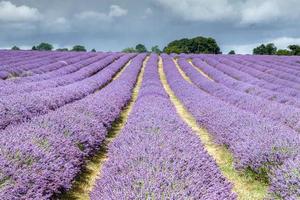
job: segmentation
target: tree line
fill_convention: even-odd
[[[221,54],[220,48],[215,40],[215,39],[208,37],[208,38],[200,36],[199,37],[191,38],[192,39],[184,38],[179,40],[175,40],[171,42],[165,47],[161,51],[160,49],[157,45],[152,47],[150,52],[148,51],[144,44],[137,44],[135,48],[133,47],[125,48],[122,52],[130,53],[134,53],[134,52],[138,53],[151,52],[160,54],[161,53],[178,53],[176,54],[183,53],[193,53],[197,54],[201,53],[214,54]]]
[[[144,44],[138,44],[134,47],[129,47],[122,50],[122,52],[129,53],[138,53],[151,52],[159,54],[162,53],[168,53],[166,54],[175,53],[179,54],[184,53],[190,54],[188,53],[199,54],[201,53],[206,54],[222,54],[216,40],[210,37],[205,37],[199,36],[190,39],[186,38],[175,40],[171,42],[161,50],[158,45],[153,46],[149,51]],[[290,45],[285,49],[278,49],[272,42],[267,44],[262,44],[257,47],[253,48],[253,55],[288,55],[290,56],[295,55],[300,55],[300,45]],[[38,45],[32,47],[32,50],[43,51],[51,51],[54,49],[53,45],[43,42]],[[75,45],[71,49],[65,48],[61,48],[55,50],[57,51],[81,51],[85,52],[88,50],[82,45]],[[14,46],[11,50],[20,50],[20,47]],[[235,50],[232,50],[227,53],[230,54],[235,54]],[[96,50],[92,48],[91,52],[96,52]]]
[[[277,49],[277,48],[273,43],[269,43],[267,44],[262,44],[259,46],[253,49],[253,54],[256,55],[284,55],[289,56],[296,55],[300,55],[300,45],[290,45],[286,48],[288,49]]]
[[[36,51],[50,51],[54,50],[54,48],[52,44],[44,42],[41,43],[37,45],[32,47],[31,50]],[[85,52],[88,50],[84,47],[86,46],[80,45],[76,45],[74,46],[70,49],[66,48],[59,48],[55,50],[57,51],[74,51],[81,52]],[[10,49],[13,50],[21,50],[18,46],[14,46]],[[92,49],[91,52],[96,52],[96,50],[94,49]]]

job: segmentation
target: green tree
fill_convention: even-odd
[[[20,50],[20,48],[16,46],[14,46],[10,49],[13,50]]]
[[[258,55],[275,55],[277,51],[277,50],[276,46],[272,43],[267,43],[269,44],[264,45],[266,44],[263,44],[253,49],[253,54]]]
[[[277,47],[272,43],[270,43],[266,45],[266,51],[268,55],[275,55],[277,51]]]
[[[253,54],[258,55],[264,55],[266,51],[265,49],[266,49],[265,45],[263,44],[253,49]]]
[[[208,37],[210,38],[208,38],[200,36],[191,39],[185,38],[178,40],[173,41],[168,44],[164,49],[164,52],[167,53],[202,53],[219,54],[221,53],[218,45],[215,40],[215,39]]]
[[[147,52],[147,47],[146,49],[145,45],[141,44],[138,44],[138,46],[137,44],[135,48],[136,52],[140,53],[144,53]]]
[[[81,51],[86,52],[87,51],[85,47],[81,45],[77,45],[73,46],[73,47],[71,51],[79,51],[77,52]]]
[[[54,48],[53,47],[51,44],[42,42],[42,43],[39,44],[36,48],[37,50],[42,51],[50,51]]]
[[[228,54],[233,54],[231,55],[236,54],[234,50],[230,50]]]
[[[57,51],[69,51],[68,48],[59,48],[57,49],[55,50]]]
[[[163,51],[166,53],[170,54],[171,53],[178,53],[176,54],[183,53],[192,53],[190,52],[190,48],[191,44],[190,46],[191,41],[188,39],[186,38],[182,38],[184,39],[176,40],[175,40],[171,42],[165,47]]]
[[[126,48],[122,50],[122,52],[127,53],[134,53],[137,51],[132,47],[128,47],[130,48]]]
[[[96,52],[96,49],[93,48],[91,51],[92,52]]]
[[[160,50],[158,45],[156,45],[151,48],[151,52],[158,54],[162,53],[162,51]]]
[[[285,49],[279,49],[278,51],[277,49],[276,55],[291,55],[291,52],[289,50]]]
[[[291,54],[294,55],[300,55],[300,45],[290,45],[287,47],[291,50]]]
[[[36,46],[34,46],[33,45],[32,50],[37,50]]]

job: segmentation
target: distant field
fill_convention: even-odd
[[[18,51],[0,51],[0,199],[177,199],[300,199],[300,56],[275,56],[188,54],[154,54],[98,53]]]

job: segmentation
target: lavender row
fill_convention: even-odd
[[[69,53],[49,54],[50,57],[46,58],[45,56],[41,57],[40,52],[36,53],[35,54],[39,55],[38,59],[32,59],[28,61],[24,61],[13,64],[17,66],[14,67],[13,65],[9,65],[6,70],[2,68],[2,71],[0,71],[2,78],[13,78],[18,77],[29,76],[37,72],[39,73],[45,71],[51,70],[55,65],[60,64],[66,64],[66,59],[77,57],[81,57],[85,58],[91,57],[97,55],[94,53]],[[50,65],[50,68],[46,67]]]
[[[294,66],[300,67],[300,56],[287,56],[283,57],[287,59],[282,60],[284,59],[280,59],[280,61],[285,62]]]
[[[278,59],[278,57],[272,56],[274,57],[267,56],[263,56],[259,58],[260,64],[264,65],[266,64],[273,65],[275,69],[279,70],[280,71],[288,72],[289,73],[293,72],[298,73],[300,69],[300,66],[298,66],[294,63],[292,63],[287,59]],[[254,62],[255,64],[255,60],[250,56],[246,56],[247,61]]]
[[[72,60],[79,61],[78,59],[81,57],[84,59],[85,58],[87,58],[95,56],[96,55],[90,54],[81,54],[71,53],[60,57],[57,59],[52,63],[47,64],[39,63],[36,67],[24,72],[30,73],[28,74],[31,76],[35,74],[39,74],[53,70],[57,69],[62,66],[74,63],[74,61]],[[55,68],[54,66],[58,64],[64,64],[57,67]],[[21,78],[22,77],[21,75],[23,74],[20,74]],[[70,62],[67,61],[71,60],[70,61]]]
[[[7,65],[9,66],[2,67],[1,71],[0,72],[0,78],[3,79],[9,78],[11,76],[16,76],[20,74],[30,70],[41,65],[48,64],[58,61],[59,61],[60,57],[60,55],[58,54],[51,54],[41,58],[40,56],[37,58],[19,62],[12,64]]]
[[[31,92],[40,91],[45,89],[57,87],[66,85],[71,84],[89,77],[101,70],[105,67],[111,63],[116,59],[120,57],[120,55],[112,55],[102,59],[98,60],[90,64],[83,67],[79,70],[73,73],[55,78],[43,81],[27,83],[11,85],[3,87],[0,90],[0,96],[5,96],[15,94],[13,95],[18,94]],[[128,55],[128,59],[132,56]]]
[[[268,100],[277,102],[285,105],[289,105],[300,108],[300,101],[298,98],[292,97],[282,93],[276,92],[262,88],[258,86],[250,84],[249,83],[237,80],[211,66],[199,59],[193,59],[193,64],[197,67],[204,72],[215,81],[229,88],[248,94],[255,96],[258,96]]]
[[[231,60],[249,67],[253,68],[257,70],[278,78],[280,82],[282,80],[292,82],[296,85],[300,84],[300,80],[299,77],[300,71],[298,70],[293,70],[289,68],[278,65],[279,64],[266,63],[259,59],[245,57],[239,58],[240,57],[235,57],[232,59]],[[290,72],[285,72],[287,70]]]
[[[298,156],[290,158],[282,164],[283,165],[274,169],[273,168],[270,178],[270,190],[273,195],[274,199],[296,200],[300,198],[300,155],[298,155]]]
[[[21,60],[25,58],[30,55],[30,52],[19,52],[17,53],[13,51],[9,52],[1,52],[0,59],[0,69],[1,69],[3,65],[4,67],[6,63],[12,62],[16,62]]]
[[[299,97],[300,93],[298,89],[300,89],[300,87],[296,83],[287,81],[280,79],[277,78],[273,76],[255,69],[252,67],[245,66],[241,64],[235,62],[229,61],[231,60],[221,58],[218,62],[216,59],[205,59],[209,62],[208,63],[213,65],[220,70],[222,68],[228,72],[233,75],[239,78],[244,81],[254,84],[264,88],[269,89],[274,91],[283,92],[289,95]],[[227,71],[228,69],[229,68],[230,71]]]
[[[283,60],[281,59],[271,58],[265,56],[261,59],[263,62],[264,63],[273,64],[271,65],[276,65],[275,67],[276,69],[278,65],[279,66],[281,67],[280,70],[285,72],[290,73],[297,75],[300,75],[299,73],[300,71],[300,66],[294,63],[292,63],[287,59]],[[298,74],[295,74],[296,73]]]
[[[106,67],[108,69],[103,70],[92,76],[81,81],[76,82],[70,85],[53,88],[51,88],[41,91],[6,96],[0,100],[0,128],[2,129],[11,124],[22,122],[22,121],[31,119],[32,117],[48,113],[49,111],[54,110],[66,104],[73,102],[93,93],[107,83],[111,79],[112,75],[128,62],[129,58],[128,56],[124,56],[119,59],[113,63]]]
[[[8,79],[5,80],[0,82],[0,87],[11,87],[9,86],[15,87],[20,83],[35,82],[40,80],[44,80],[49,79],[53,77],[57,77],[60,76],[60,72],[72,72],[72,70],[78,70],[79,67],[82,67],[88,64],[90,64],[106,56],[106,54],[101,54],[101,55],[93,57],[85,55],[77,57],[76,60],[71,60],[76,62],[78,63],[71,63],[68,65],[64,62],[59,61],[55,63],[45,66],[48,68],[48,72],[41,74],[30,74],[30,76],[21,76]],[[37,69],[43,67],[42,65],[41,67],[35,68]],[[58,68],[60,69],[55,69]]]
[[[225,64],[211,58],[205,58],[205,61],[212,66],[237,80],[245,82],[251,84],[256,85],[262,88],[270,90],[276,92],[280,92],[287,95],[294,97],[300,97],[300,93],[297,89],[291,88],[286,87],[274,84],[260,79],[256,77],[255,76],[257,70],[251,69],[253,68],[248,68],[245,70],[240,69],[246,67],[242,65],[237,63],[232,62],[228,62]],[[224,60],[221,62],[225,62]],[[261,73],[259,74],[263,74],[265,73]],[[249,74],[251,73],[252,75]]]
[[[157,67],[157,63],[158,59],[157,55],[151,55],[146,68],[141,88],[136,102],[124,128],[115,140],[109,147],[108,160],[104,165],[102,170],[101,177],[96,183],[96,185],[90,195],[92,200],[109,199],[220,199],[236,199],[236,195],[231,192],[232,187],[219,170],[214,160],[208,155],[196,134],[179,118],[174,108],[159,79]]]
[[[226,146],[232,153],[234,157],[234,162],[237,169],[243,170],[249,168],[259,173],[263,171],[269,172],[288,160],[299,155],[300,151],[300,136],[294,131],[274,122],[267,120],[245,111],[237,108],[218,99],[200,90],[195,86],[183,80],[180,74],[176,69],[174,62],[167,55],[163,55],[165,71],[168,81],[173,91],[189,111],[196,118],[197,122],[208,130],[213,136],[216,142]]]
[[[179,59],[178,62],[180,66],[192,81],[195,84],[200,88],[210,94],[218,98],[239,108],[256,114],[261,117],[277,121],[292,128],[300,133],[300,109],[290,106],[285,105],[272,101],[271,101],[244,93],[230,89],[218,83],[210,81],[199,73],[184,59]]]
[[[51,64],[41,66],[30,70],[31,73],[36,74],[40,74],[50,72],[62,68],[60,67],[68,66],[68,65],[82,61],[86,59],[98,56],[108,55],[104,53],[96,54],[81,54],[75,53],[67,56],[62,59],[61,60]]]
[[[25,60],[27,61],[31,59],[35,59],[40,57],[49,55],[51,53],[47,52],[38,52],[38,53],[31,51],[22,51],[18,52],[14,51],[6,51],[2,56],[6,58],[8,58],[7,59],[0,61],[0,65],[1,65],[0,69],[2,69],[2,67],[6,67],[8,64],[12,64],[24,61]],[[13,53],[13,54],[10,53],[14,52]]]
[[[68,62],[67,66],[64,62],[60,62],[60,61],[51,65],[47,67],[48,71],[44,73],[38,74],[28,77],[23,77],[19,79],[15,79],[11,82],[19,84],[20,83],[34,82],[51,79],[54,78],[69,74],[77,71],[83,67],[106,57],[110,55],[122,55],[120,54],[108,54],[105,53],[94,56],[91,56],[83,55],[73,59],[72,62]]]
[[[30,52],[32,53],[28,55],[30,56],[25,57],[22,59],[18,59],[18,58],[14,60],[3,62],[1,66],[1,70],[9,69],[32,63],[32,61],[39,61],[46,60],[50,58],[52,58],[54,59],[61,56],[65,56],[69,54],[66,52],[42,52],[36,51],[38,52]]]
[[[0,195],[1,199],[21,200],[30,199],[56,199],[54,196],[59,193],[70,188],[75,177],[81,170],[87,157],[95,153],[100,147],[112,123],[119,115],[122,109],[130,99],[131,95],[131,91],[134,86],[135,82],[145,55],[138,55],[132,62],[119,78],[108,85],[100,91],[81,100],[63,107],[46,115],[35,118],[30,122],[15,126],[10,126],[6,130],[1,132],[0,143],[1,148],[0,155],[0,159],[1,173],[0,178],[1,182]],[[118,68],[119,63],[115,63],[113,68]],[[108,75],[113,73],[109,70],[106,70]]]

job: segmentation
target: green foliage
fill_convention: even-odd
[[[96,52],[96,49],[93,48],[91,51],[92,52]]]
[[[36,46],[34,46],[33,45],[32,50],[37,50]]]
[[[135,53],[136,51],[134,48],[130,47],[128,48],[126,48],[122,50],[122,52],[127,53]]]
[[[59,48],[57,49],[55,50],[57,51],[69,51],[68,48]]]
[[[236,54],[234,50],[230,50],[228,54],[232,54],[230,55]]]
[[[77,45],[73,46],[73,47],[71,51],[84,52],[86,52],[87,51],[85,47],[81,45]]]
[[[140,53],[144,53],[147,52],[147,47],[146,49],[145,45],[141,44],[138,44],[138,46],[137,44],[135,48],[136,52]]]
[[[160,50],[158,45],[156,45],[151,48],[151,52],[154,53],[159,54],[163,52]]]
[[[261,55],[265,54],[266,50],[265,51],[266,48],[264,44],[261,45],[253,49],[253,54],[257,55]]]
[[[185,38],[178,40],[173,41],[168,44],[164,49],[165,54],[166,53],[198,53],[217,54],[221,54],[220,49],[216,42],[213,38],[206,38],[201,36],[190,39],[186,38]]]
[[[10,49],[13,50],[20,50],[20,48],[16,46],[14,46]]]
[[[253,54],[258,55],[275,55],[277,51],[277,50],[276,46],[272,43],[267,43],[269,44],[264,45],[266,44],[263,44],[253,49]]]
[[[53,47],[51,44],[42,42],[43,43],[40,43],[37,47],[36,45],[36,50],[43,51],[50,51],[54,48]]]
[[[279,55],[291,55],[291,52],[289,50],[285,49],[281,49],[277,50],[276,54]]]
[[[291,51],[291,55],[300,55],[300,45],[289,45],[288,47]]]

